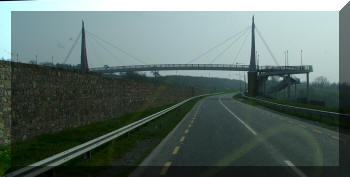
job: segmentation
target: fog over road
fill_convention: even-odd
[[[338,132],[323,128],[319,126],[287,116],[261,108],[248,105],[232,99],[233,94],[224,94],[207,97],[198,102],[193,108],[165,139],[160,143],[146,159],[142,162],[140,166],[144,166],[137,169],[130,176],[149,176],[151,171],[152,176],[172,174],[179,167],[188,166],[195,167],[214,166],[218,167],[237,166],[284,166],[285,173],[293,174],[296,176],[306,176],[303,171],[294,166],[339,166],[339,139]],[[212,172],[203,171],[202,174],[208,174]],[[153,168],[147,172],[146,168]],[[157,166],[158,168],[150,166]]]

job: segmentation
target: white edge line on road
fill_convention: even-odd
[[[235,114],[228,108],[226,106],[221,100],[221,98],[219,98],[219,101],[222,106],[238,120],[253,134],[256,135],[258,134],[248,125],[243,121]]]
[[[283,161],[287,164],[287,166],[291,167],[295,173],[296,173],[301,177],[307,177],[303,172],[296,167],[295,166],[291,161],[287,160]]]

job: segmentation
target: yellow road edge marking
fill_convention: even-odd
[[[180,148],[180,146],[176,146],[173,151],[172,154],[175,155],[176,155]]]
[[[187,128],[184,133],[187,134],[189,131]]]
[[[199,106],[198,106],[193,119],[195,119],[195,117],[197,117],[199,113],[202,103],[203,105],[203,100],[202,102],[200,102]]]
[[[180,142],[183,142],[185,138],[185,136],[182,136],[180,140]]]
[[[160,173],[160,175],[165,175],[167,173],[168,169],[171,165],[171,162],[166,162],[163,167]]]

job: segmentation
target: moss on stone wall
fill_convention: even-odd
[[[11,131],[11,140],[14,142],[23,140],[43,134],[52,133],[112,118],[119,117],[128,113],[140,111],[152,107],[160,106],[180,101],[186,98],[193,96],[192,88],[177,87],[155,83],[103,77],[100,74],[91,72],[85,73],[78,71],[27,64],[17,63],[12,63],[1,61],[1,70],[0,95],[6,91],[7,95],[2,97],[1,104],[2,124],[0,127],[9,127],[10,118],[12,124]],[[3,128],[1,133],[9,138],[9,128]],[[201,90],[195,90],[194,95],[202,94]],[[6,140],[0,140],[3,145]],[[12,108],[12,119],[10,117]],[[10,77],[12,73],[12,80]]]
[[[0,145],[10,144],[10,140],[11,112],[11,66],[10,62],[4,62],[0,61]]]

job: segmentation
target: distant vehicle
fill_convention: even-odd
[[[104,67],[106,70],[110,67],[108,65],[104,65]]]

